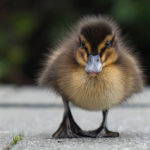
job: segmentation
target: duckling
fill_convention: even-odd
[[[118,137],[119,133],[108,130],[106,122],[109,109],[114,106],[124,101],[134,93],[140,92],[144,85],[143,73],[138,60],[134,53],[132,53],[130,49],[124,42],[120,35],[120,31],[116,23],[110,19],[106,17],[100,16],[88,16],[83,18],[73,27],[71,31],[53,51],[48,57],[45,66],[38,79],[39,84],[50,87],[57,93],[61,96],[63,101],[64,107],[64,113],[63,120],[58,129],[53,135],[54,138],[67,138],[90,137],[96,138],[97,137]],[[69,101],[70,102],[81,108],[88,110],[95,111],[102,111],[103,117],[102,123],[98,129],[92,131],[88,131],[82,130],[73,118],[69,105]]]

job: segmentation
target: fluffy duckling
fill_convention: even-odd
[[[62,96],[65,111],[62,123],[58,129],[53,135],[54,138],[62,138],[85,137],[118,137],[120,133],[108,131],[106,122],[108,111],[111,107],[120,103],[124,101],[134,93],[140,92],[143,87],[143,77],[142,72],[137,59],[134,54],[130,52],[130,48],[126,46],[120,36],[120,32],[116,24],[111,20],[107,18],[100,16],[89,16],[91,17],[86,17],[80,20],[77,24],[72,30],[70,34],[62,40],[61,44],[48,56],[46,64],[39,78],[39,84],[51,87],[55,91]],[[103,119],[101,124],[99,128],[93,131],[83,131],[77,124],[74,120],[69,107],[69,102],[70,102],[81,108],[88,110],[101,110],[103,113]]]

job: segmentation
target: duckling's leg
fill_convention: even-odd
[[[113,132],[108,130],[106,125],[107,121],[107,118],[108,110],[104,110],[106,111],[103,111],[103,119],[101,124],[99,128],[93,131],[89,131],[87,132],[87,136],[90,136],[94,138],[95,137],[119,137],[119,133],[117,132]]]
[[[56,132],[51,136],[54,138],[74,138],[83,137],[82,135],[82,131],[79,126],[78,126],[74,120],[69,107],[68,101],[64,100],[63,100],[65,111],[64,110],[64,115],[63,120],[60,126]]]
[[[107,129],[107,120],[108,110],[104,110],[106,111],[103,111],[103,120],[100,127],[97,129],[97,134],[98,132],[97,137],[119,137],[119,133],[117,132],[113,132]]]

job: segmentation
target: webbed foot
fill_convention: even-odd
[[[73,119],[71,115],[70,117],[68,116],[64,116],[64,118],[60,126],[56,132],[51,136],[54,138],[75,138],[88,137],[84,134],[84,130],[83,132]]]

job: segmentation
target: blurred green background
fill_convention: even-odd
[[[48,48],[52,47],[56,41],[62,37],[68,27],[75,23],[78,19],[85,15],[94,14],[106,14],[113,17],[117,21],[120,26],[122,30],[122,34],[126,36],[126,40],[134,47],[137,52],[139,52],[143,67],[147,77],[148,83],[150,83],[150,50],[149,46],[150,42],[150,0],[87,0],[46,0],[20,0],[1,0],[0,3],[0,83],[27,84],[34,84],[34,79],[39,71],[41,67],[41,63],[44,57],[44,54],[48,52]]]

